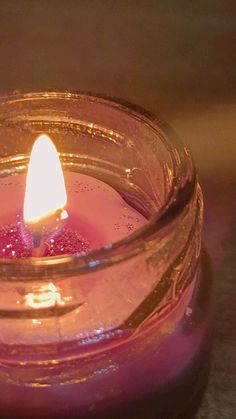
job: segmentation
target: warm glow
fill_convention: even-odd
[[[63,173],[57,150],[53,143],[47,135],[44,134],[39,136],[35,142],[31,153],[27,176],[24,204],[24,220],[29,223],[35,223],[43,218],[48,217],[60,209],[63,209],[67,201],[67,197]]]
[[[37,292],[28,293],[26,296],[26,304],[30,307],[36,309],[40,309],[53,307],[57,305],[64,305],[64,301],[63,301],[60,293],[57,288],[53,283],[48,283],[50,284],[40,286],[36,291]]]

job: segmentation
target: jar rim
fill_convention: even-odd
[[[8,259],[4,258],[0,259],[0,281],[31,281],[40,277],[48,278],[56,275],[57,279],[79,275],[105,268],[120,262],[131,258],[144,250],[146,242],[152,239],[154,233],[156,234],[176,219],[179,215],[190,202],[194,194],[197,182],[196,177],[196,172],[192,157],[188,150],[180,141],[177,135],[167,123],[161,120],[154,114],[139,106],[122,99],[93,93],[84,91],[53,89],[47,89],[45,90],[19,90],[0,95],[0,106],[13,103],[19,101],[47,99],[85,100],[98,103],[105,104],[110,107],[117,108],[120,112],[138,119],[151,129],[155,131],[161,131],[171,144],[169,151],[171,155],[174,169],[176,172],[174,178],[174,183],[166,201],[161,210],[157,213],[143,226],[128,236],[114,243],[109,243],[98,249],[93,250],[84,255],[77,254],[38,258],[32,257],[25,259]],[[161,140],[165,141],[164,136]]]

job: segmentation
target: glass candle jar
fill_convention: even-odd
[[[128,205],[132,206],[147,219],[145,225],[120,240],[89,252],[40,258],[0,259],[0,417],[30,418],[34,417],[133,418],[186,417],[196,404],[204,386],[210,330],[209,278],[203,277],[201,259],[202,196],[191,157],[187,148],[182,146],[168,127],[142,109],[105,98],[80,93],[43,91],[34,93],[15,93],[0,98],[0,187],[1,201],[0,218],[6,222],[20,195],[32,145],[38,133],[46,132],[53,138],[59,152],[65,176],[71,177],[71,187],[75,186],[77,173],[91,176],[113,187]],[[100,223],[107,223],[101,212]]]

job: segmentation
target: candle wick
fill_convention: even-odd
[[[33,246],[32,255],[35,257],[42,257],[45,252],[45,233],[49,236],[53,232],[58,232],[59,227],[62,226],[65,221],[68,217],[68,212],[64,209],[59,209],[50,216],[45,219],[40,221],[34,225],[32,229],[33,241]]]
[[[32,253],[33,257],[39,257],[43,255],[43,251],[42,236],[42,229],[40,225],[33,233],[33,248]]]
[[[40,246],[41,240],[41,234],[37,232],[37,234],[36,232],[33,236],[33,247],[36,248]]]

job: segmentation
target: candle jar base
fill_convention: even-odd
[[[185,376],[179,377],[176,383],[172,383],[167,391],[164,390],[150,396],[130,405],[119,406],[111,412],[109,409],[98,414],[85,415],[92,419],[121,419],[177,419],[192,419],[197,412],[202,400],[205,391],[209,373],[209,348],[206,348],[199,356],[192,367],[191,366]],[[76,414],[71,417],[76,418]],[[62,415],[62,419],[67,416]]]
[[[170,336],[169,342],[163,348],[164,355],[153,339],[146,345],[150,331],[135,344],[132,337],[128,343],[128,347],[122,350],[122,346],[126,345],[122,337],[118,348],[106,349],[97,356],[92,349],[81,364],[71,360],[67,364],[72,383],[64,382],[57,377],[54,384],[47,386],[35,382],[31,385],[24,386],[1,382],[2,392],[0,396],[1,418],[6,419],[12,419],[51,418],[64,419],[68,417],[86,419],[188,419],[193,418],[202,400],[208,379],[212,339],[212,274],[208,255],[204,250],[202,254],[197,286],[194,297],[190,305],[192,312],[185,317],[181,325],[182,333],[182,341],[178,343],[175,335]],[[158,363],[165,362],[165,356],[169,357],[169,363],[175,365],[179,362],[179,372],[169,378],[164,374],[169,370],[166,364],[164,370],[158,369]],[[189,349],[182,347],[179,352],[177,345],[186,343],[186,338],[197,347],[192,348],[191,359],[184,365]],[[81,369],[89,356],[89,375],[81,377]],[[57,368],[54,361],[47,363],[46,371],[53,375],[53,370]],[[33,369],[26,361],[22,371],[25,380],[27,369]],[[84,403],[83,394],[89,395],[93,402]],[[16,371],[20,370],[20,365],[16,365]],[[71,373],[71,363],[74,370]],[[1,365],[1,372],[5,365]],[[93,379],[97,380],[94,385]],[[143,380],[144,386],[140,385]],[[14,404],[10,403],[13,398]],[[173,372],[171,366],[169,371]],[[130,357],[133,350],[134,354]]]
[[[195,307],[195,314],[198,318],[197,321],[208,318],[204,336],[201,347],[191,363],[186,370],[165,388],[163,388],[143,398],[137,399],[131,403],[118,406],[112,412],[108,410],[104,411],[99,414],[91,413],[91,419],[124,419],[190,419],[194,418],[202,401],[207,386],[209,375],[211,362],[212,340],[212,285],[213,277],[211,267],[211,263],[208,254],[204,251],[202,255],[200,287]],[[152,380],[155,384],[155,375]]]

